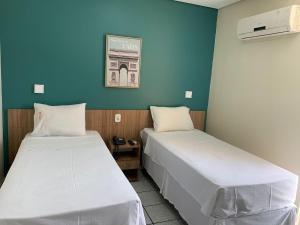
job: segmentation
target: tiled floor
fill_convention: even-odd
[[[147,175],[140,171],[139,177],[139,181],[131,183],[134,188],[138,194],[142,202],[144,208],[144,212],[147,224],[150,225],[154,224],[157,225],[187,225],[181,218],[176,210],[170,203],[161,196],[157,187],[148,175]]]

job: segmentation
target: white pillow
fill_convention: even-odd
[[[32,133],[33,136],[80,136],[86,134],[85,119],[85,109],[86,105],[85,103],[81,104],[74,105],[58,106],[52,106],[41,104],[34,103],[34,108],[35,111],[34,116],[34,130]]]
[[[150,109],[153,121],[154,130],[158,132],[167,131],[186,130],[190,130],[194,129],[194,126],[192,120],[190,116],[190,112],[189,108],[183,106],[181,107],[161,107],[151,106]]]

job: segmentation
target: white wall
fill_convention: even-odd
[[[218,17],[215,51],[208,111],[207,129],[208,133],[255,154],[300,175],[300,34],[256,40],[245,42],[238,39],[236,33],[238,19],[293,4],[300,4],[300,0],[243,0],[243,1],[220,10]],[[300,194],[298,194],[298,207],[300,202]]]

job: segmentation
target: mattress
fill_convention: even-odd
[[[280,209],[288,207],[293,207],[296,196],[298,177],[290,172],[272,164],[260,158],[215,138],[199,130],[168,132],[162,132],[158,133],[151,129],[146,127],[141,133],[144,145],[144,153],[151,158],[152,161],[164,168],[201,207],[201,211],[203,215],[217,218],[224,218],[244,216],[262,213],[268,211]]]
[[[136,193],[119,168],[106,147],[104,142],[97,132],[88,132],[87,135],[79,137],[34,137],[27,135],[23,141],[13,164],[0,191],[0,225],[83,225],[87,224],[100,225],[145,225],[145,221],[141,202]]]
[[[173,204],[180,214],[183,219],[190,225],[295,225],[296,223],[297,211],[295,206],[286,207],[281,209],[268,211],[262,213],[246,216],[235,217],[221,218],[215,218],[211,216],[206,216],[201,213],[201,207],[190,194],[186,192],[176,180],[162,167],[152,161],[150,157],[143,153],[143,165],[147,172],[152,178],[158,186],[163,197]]]

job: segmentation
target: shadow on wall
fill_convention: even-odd
[[[3,130],[2,117],[3,119],[2,110],[2,87],[1,64],[1,42],[0,45],[0,116],[1,114],[0,119],[0,185],[2,185],[2,180],[4,176],[4,159],[3,154],[4,156],[3,149]]]

